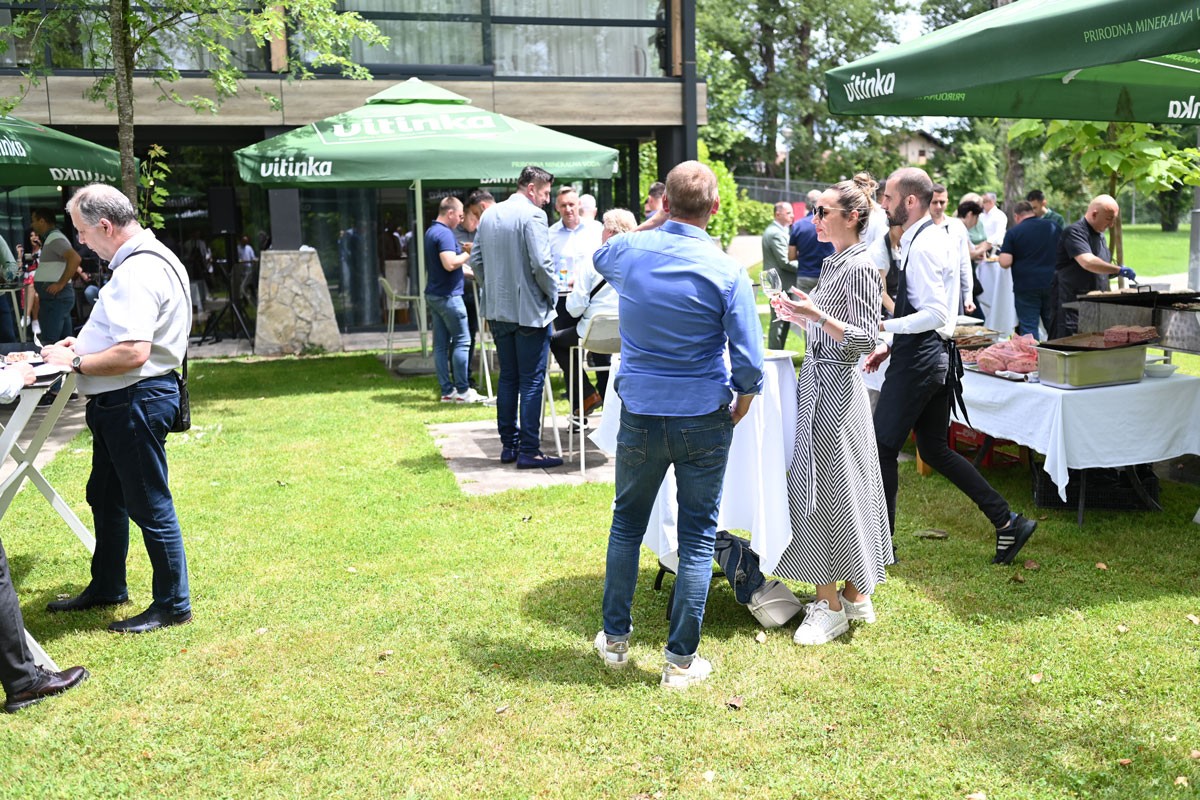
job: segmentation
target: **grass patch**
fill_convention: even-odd
[[[187,542],[197,619],[194,624],[143,637],[113,637],[103,625],[149,603],[149,567],[137,535],[130,547],[130,606],[70,615],[48,615],[45,602],[86,582],[87,555],[34,491],[22,491],[7,516],[4,536],[29,627],[61,664],[86,663],[94,677],[83,688],[0,722],[5,771],[0,797],[596,797],[803,797],[956,798],[981,790],[994,799],[1191,797],[1200,781],[1197,661],[1200,630],[1186,615],[1200,613],[1195,486],[1164,485],[1164,514],[1092,511],[1081,531],[1071,511],[1048,512],[1026,554],[1041,564],[1013,583],[1014,569],[987,565],[992,543],[986,520],[941,477],[922,479],[902,464],[898,563],[875,598],[881,621],[825,648],[797,649],[785,628],[756,643],[756,626],[722,580],[713,584],[702,649],[718,668],[711,682],[678,696],[658,690],[666,594],[652,591],[653,559],[645,557],[635,604],[634,668],[608,673],[589,650],[599,614],[612,485],[602,484],[470,497],[461,494],[426,431],[426,423],[489,418],[492,409],[439,404],[432,378],[393,379],[370,354],[263,362],[195,362],[192,367],[194,431],[169,440],[172,480]],[[45,473],[85,522],[90,442],[86,434],[57,456]],[[987,474],[1016,507],[1032,512],[1028,473],[1000,468]],[[950,539],[926,542],[911,535],[923,527],[945,528]],[[743,711],[725,708],[732,695],[745,697]],[[1200,371],[1200,359],[1180,357],[1187,371]]]
[[[1140,278],[1186,273],[1188,269],[1190,242],[1190,227],[1182,224],[1177,232],[1164,233],[1158,224],[1123,225],[1125,263],[1132,267]]]

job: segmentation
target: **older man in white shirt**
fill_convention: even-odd
[[[554,204],[560,219],[549,228],[550,249],[559,283],[559,294],[550,349],[564,374],[571,374],[568,364],[570,347],[582,338],[582,334],[576,335],[576,315],[568,310],[566,293],[573,289],[581,272],[591,267],[593,255],[600,246],[603,225],[595,220],[587,221],[581,215],[580,199],[574,188],[565,185],[559,191]],[[589,382],[585,382],[583,404],[584,415],[601,402],[601,396]],[[569,380],[567,388],[573,411],[579,407],[579,399],[574,397],[576,380]]]
[[[995,192],[984,192],[981,198],[981,202],[984,212],[981,217],[988,241],[998,249],[1003,242],[1008,223],[1008,216],[997,206],[997,197]]]
[[[1037,523],[1011,511],[1007,501],[987,483],[971,463],[947,446],[947,430],[951,405],[962,400],[959,385],[961,366],[952,342],[959,287],[957,254],[951,247],[951,240],[936,230],[928,210],[934,187],[926,172],[916,168],[902,168],[889,176],[882,204],[891,224],[902,227],[900,277],[894,318],[882,321],[880,329],[893,334],[891,345],[884,345],[867,359],[866,369],[873,372],[890,353],[891,360],[874,417],[881,470],[893,539],[895,533],[899,454],[911,431],[915,432],[919,452],[927,463],[950,480],[979,507],[996,528],[995,564],[1009,564],[1032,534]]]
[[[79,337],[68,337],[42,349],[44,361],[69,367],[79,374],[79,391],[89,397],[85,417],[92,434],[92,467],[86,491],[95,526],[96,543],[88,586],[77,596],[48,604],[51,612],[72,612],[127,602],[126,568],[130,519],[141,528],[152,571],[152,604],[143,613],[107,626],[112,632],[138,634],[192,621],[186,557],[181,530],[168,482],[166,439],[180,412],[180,393],[175,371],[185,359],[192,312],[186,272],[178,258],[137,220],[136,209],[119,189],[94,183],[76,193],[66,206],[81,241],[110,263],[113,272]]]

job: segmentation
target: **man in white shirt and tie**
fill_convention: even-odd
[[[952,401],[961,404],[961,364],[952,341],[959,290],[958,257],[948,238],[935,229],[929,210],[934,185],[924,170],[903,167],[888,178],[882,204],[891,225],[902,227],[899,285],[894,318],[881,322],[881,330],[892,335],[891,345],[885,344],[868,358],[864,369],[874,371],[890,353],[891,361],[874,416],[881,470],[894,542],[898,483],[898,456],[911,431],[915,432],[918,449],[924,461],[946,477],[978,506],[996,528],[995,564],[1010,564],[1036,528],[1037,522],[1012,512],[1006,500],[996,492],[970,463],[947,445],[947,431]]]

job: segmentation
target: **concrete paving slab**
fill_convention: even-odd
[[[464,493],[471,495],[487,495],[507,491],[558,485],[580,485],[586,482],[614,482],[615,461],[589,443],[586,453],[586,479],[580,475],[578,454],[566,456],[567,436],[566,420],[561,420],[559,431],[564,449],[564,464],[558,468],[520,470],[513,464],[500,464],[500,444],[494,419],[478,421],[440,424],[427,427]],[[542,450],[548,454],[555,454],[554,436],[548,421],[543,428]],[[599,415],[592,415],[591,422],[598,425]]]

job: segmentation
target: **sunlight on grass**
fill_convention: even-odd
[[[1003,799],[1183,797],[1172,783],[1180,774],[1199,786],[1200,684],[1196,680],[1200,603],[1197,573],[1197,487],[1165,483],[1162,514],[1091,511],[1082,530],[1071,512],[1033,509],[1027,471],[995,468],[987,476],[1018,508],[1043,520],[1024,556],[1038,564],[1001,569],[988,564],[993,541],[985,518],[941,477],[922,479],[903,463],[897,563],[875,598],[881,620],[823,648],[802,649],[791,644],[792,625],[756,642],[757,627],[722,578],[713,584],[701,650],[718,669],[711,682],[676,696],[659,690],[667,592],[653,592],[654,560],[645,555],[634,610],[633,668],[609,673],[589,649],[598,627],[612,484],[595,484],[473,497],[461,494],[427,431],[427,424],[491,418],[494,409],[439,404],[432,378],[392,379],[371,354],[249,363],[235,360],[192,364],[194,431],[169,441],[173,488],[185,531],[196,611],[195,623],[144,637],[113,637],[103,625],[148,602],[150,574],[136,533],[129,549],[131,605],[71,615],[49,615],[45,603],[87,582],[87,554],[35,491],[22,491],[6,518],[5,538],[28,626],[61,664],[85,663],[94,675],[81,689],[0,722],[4,797],[327,797],[634,798],[821,797],[960,798],[976,790]],[[87,434],[54,459],[45,474],[86,522]],[[949,539],[929,542],[912,534],[928,526],[946,529]],[[1197,357],[1176,357],[1188,372],[1200,374]],[[725,706],[733,694],[745,698],[740,712]]]

